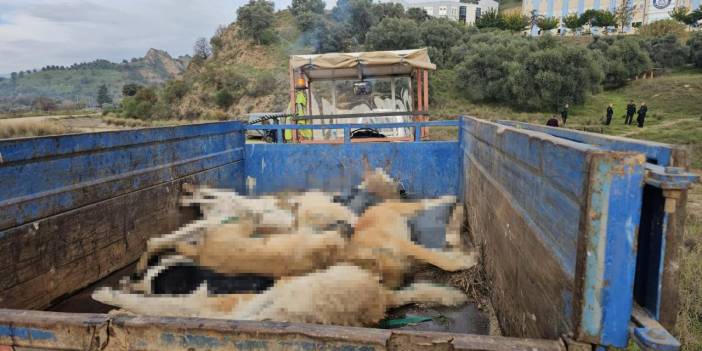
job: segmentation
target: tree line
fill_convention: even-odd
[[[693,65],[702,68],[702,32],[692,33],[687,41],[669,22],[655,23],[640,30],[646,35],[608,36],[594,37],[587,43],[546,35],[539,37],[524,36],[520,32],[534,24],[547,31],[560,25],[558,20],[545,17],[501,14],[487,11],[472,27],[445,19],[429,17],[423,9],[415,8],[405,9],[397,3],[374,3],[370,0],[339,0],[333,9],[326,11],[324,0],[294,0],[288,9],[301,33],[300,41],[316,53],[426,48],[442,73],[432,80],[434,92],[449,90],[472,102],[504,104],[522,110],[552,110],[565,103],[580,104],[590,95],[605,89],[621,87],[631,80],[654,69],[667,70],[686,65]],[[195,44],[192,65],[196,65],[195,74],[186,79],[170,81],[161,89],[142,87],[124,90],[121,113],[128,117],[151,118],[170,118],[175,105],[196,88],[203,103],[225,112],[244,96],[270,95],[286,83],[271,72],[243,73],[235,68],[216,64],[210,59],[227,45],[228,36],[233,33],[256,45],[274,45],[281,40],[274,27],[276,16],[273,3],[265,0],[251,0],[239,9],[234,27],[220,27],[211,39],[200,38]],[[571,29],[586,25],[616,27],[628,22],[626,11],[619,8],[617,12],[589,10],[578,16],[564,18],[564,24]],[[624,0],[622,7],[626,7],[629,0]],[[205,86],[212,88],[206,94]],[[436,92],[429,99],[436,99]]]

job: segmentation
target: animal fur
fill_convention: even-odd
[[[381,284],[377,275],[355,266],[347,265],[337,265],[320,272],[278,281],[275,286],[259,295],[239,294],[221,296],[208,296],[205,286],[189,296],[163,297],[154,297],[125,293],[108,289],[100,289],[93,293],[93,298],[106,304],[117,306],[130,312],[141,314],[198,317],[244,320],[314,323],[353,326],[372,326],[384,318],[387,309],[411,303],[437,304],[451,306],[462,304],[467,300],[466,296],[457,289],[424,283],[415,284],[405,289],[395,291],[388,289]]]
[[[257,294],[239,294],[217,295],[213,296],[208,294],[206,283],[191,294],[177,296],[147,295],[125,292],[108,288],[99,288],[90,296],[95,300],[108,305],[115,306],[132,313],[144,315],[179,317],[228,318],[235,307],[243,302],[250,300]]]
[[[196,243],[181,242],[176,245],[176,252],[192,259],[200,265],[208,267],[215,271],[226,274],[249,273],[268,275],[279,277],[304,274],[333,264],[338,258],[346,243],[344,239],[338,232],[310,233],[277,234],[264,237],[251,237],[224,230],[220,228],[214,228],[205,232],[202,238]]]
[[[384,200],[396,199],[400,199],[399,183],[389,176],[381,168],[377,168],[371,172],[367,171],[364,176],[364,181],[359,185],[359,189],[363,189],[370,193],[375,195]]]
[[[199,264],[225,274],[250,273],[269,275],[277,277],[302,274],[325,268],[339,262],[349,262],[378,273],[387,286],[393,288],[401,285],[413,259],[429,263],[447,271],[456,271],[470,268],[478,262],[474,254],[469,255],[458,251],[448,252],[429,249],[411,241],[407,220],[419,211],[433,206],[455,202],[455,197],[447,196],[443,198],[414,202],[387,201],[368,209],[357,221],[354,235],[346,242],[338,232],[327,232],[320,234],[305,230],[292,234],[279,234],[258,238],[249,237],[237,230],[229,231],[223,226],[207,229],[196,243],[181,242],[176,245],[177,252],[194,260]]]
[[[355,225],[358,218],[349,208],[333,201],[332,195],[316,191],[312,191],[303,194],[290,197],[288,200],[289,205],[293,207],[296,214],[297,222],[297,227],[301,229],[312,229],[323,230],[332,225],[343,222],[347,223],[351,225]]]
[[[419,211],[437,205],[456,202],[454,196],[446,196],[438,199],[426,200],[419,202],[409,202],[387,201],[367,209],[359,219],[355,228],[355,233],[351,239],[350,246],[389,250],[398,255],[411,258],[428,263],[447,271],[456,271],[471,268],[478,262],[474,254],[465,254],[461,252],[449,252],[429,249],[411,241],[407,220]]]

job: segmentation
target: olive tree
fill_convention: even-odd
[[[385,50],[408,49],[419,48],[422,44],[421,35],[418,27],[414,21],[406,18],[386,18],[377,25],[373,27],[367,34],[366,43],[367,47],[374,50]]]
[[[270,42],[274,36],[272,29],[274,22],[274,3],[264,0],[250,0],[248,4],[241,6],[237,11],[237,23],[239,26],[239,32],[243,37],[248,38],[259,44],[266,44]]]

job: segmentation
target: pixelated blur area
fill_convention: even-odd
[[[215,318],[241,320],[295,322],[371,327],[415,324],[435,319],[432,315],[422,317],[416,306],[435,314],[462,314],[468,300],[468,284],[437,278],[468,271],[477,264],[477,254],[462,243],[460,234],[465,212],[453,196],[425,199],[408,199],[401,184],[380,169],[366,172],[362,183],[343,193],[332,193],[314,190],[300,193],[279,193],[262,196],[246,196],[230,190],[186,185],[180,205],[199,209],[202,217],[171,233],[150,239],[134,273],[121,279],[118,286],[97,288],[92,295],[93,299],[116,308],[115,312],[162,316]],[[414,308],[412,315],[401,311]],[[434,272],[420,276],[417,271]]]

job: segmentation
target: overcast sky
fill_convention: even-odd
[[[143,56],[149,48],[166,49],[173,57],[191,53],[194,41],[200,37],[211,37],[218,25],[232,23],[236,16],[236,9],[248,0],[25,0],[0,0],[0,74],[52,65],[69,65],[76,62],[90,61],[100,58],[118,62],[124,59]],[[275,0],[276,11],[289,6],[290,0]]]

